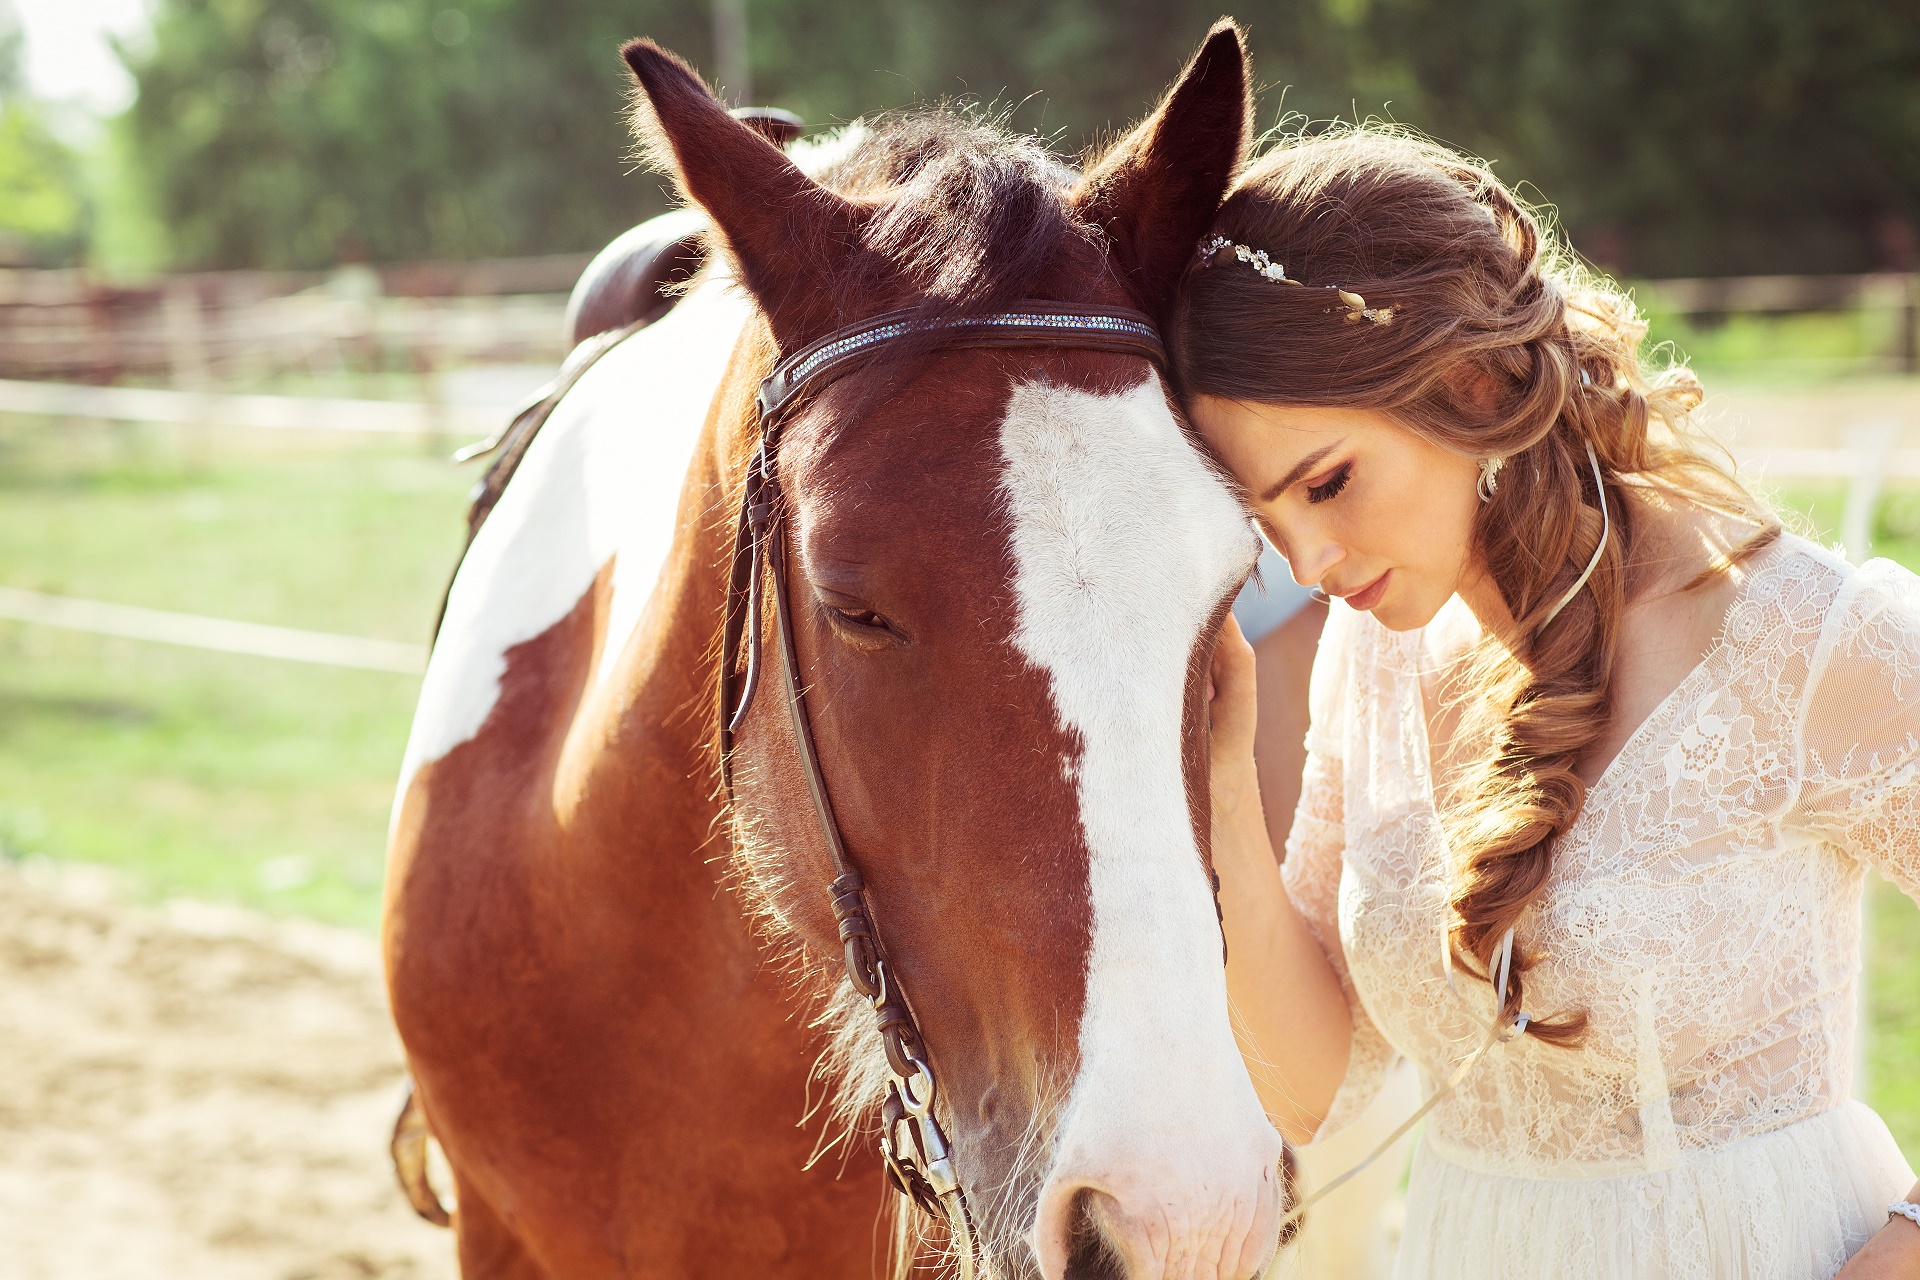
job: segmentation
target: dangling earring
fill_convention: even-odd
[[[1477,484],[1477,491],[1479,499],[1483,504],[1491,502],[1497,485],[1497,476],[1504,463],[1504,458],[1497,457],[1484,459],[1479,462],[1479,478]]]

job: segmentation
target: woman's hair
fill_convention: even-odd
[[[1474,526],[1475,545],[1518,624],[1519,643],[1485,635],[1455,685],[1473,692],[1463,710],[1462,740],[1484,744],[1475,761],[1446,783],[1445,827],[1456,862],[1453,949],[1484,977],[1492,973],[1501,940],[1547,883],[1554,844],[1573,824],[1587,792],[1575,768],[1608,726],[1611,676],[1624,604],[1655,568],[1636,555],[1639,513],[1647,500],[1697,504],[1749,522],[1756,531],[1686,585],[1694,586],[1774,541],[1779,521],[1743,488],[1688,419],[1703,392],[1685,367],[1652,368],[1640,355],[1646,326],[1620,288],[1583,270],[1549,228],[1482,164],[1428,141],[1373,126],[1284,139],[1248,167],[1221,208],[1210,234],[1265,253],[1305,287],[1289,287],[1222,249],[1189,270],[1169,328],[1180,392],[1250,402],[1380,410],[1420,436],[1469,458],[1506,460]],[[1591,442],[1604,476],[1612,533],[1585,588],[1548,619],[1593,557],[1603,526],[1586,445]],[[1576,1010],[1528,1029],[1545,1040],[1570,1044],[1585,1027]],[[1520,1010],[1522,971],[1538,957],[1517,946],[1504,1014]]]

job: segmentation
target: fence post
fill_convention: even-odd
[[[204,391],[211,380],[202,300],[195,281],[175,278],[166,284],[162,298],[162,314],[172,382],[177,389]]]
[[[1920,273],[1910,273],[1905,277],[1900,329],[1900,367],[1903,373],[1910,374],[1920,373]]]
[[[1900,432],[1896,422],[1865,422],[1856,424],[1847,433],[1848,445],[1854,455],[1854,474],[1849,486],[1841,526],[1841,536],[1848,560],[1855,565],[1863,563],[1871,553],[1874,519],[1880,494]]]

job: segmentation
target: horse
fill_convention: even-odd
[[[1274,1257],[1285,1200],[1282,1143],[1254,1096],[1230,1023],[1209,857],[1206,674],[1212,643],[1258,549],[1243,500],[1182,419],[1152,333],[1246,149],[1250,106],[1242,35],[1223,19],[1154,111],[1069,187],[1043,148],[978,119],[933,110],[841,130],[809,172],[721,106],[690,66],[647,40],[625,45],[641,143],[710,226],[711,263],[664,316],[615,334],[578,368],[478,525],[452,582],[406,750],[392,823],[382,933],[389,998],[416,1091],[400,1126],[415,1156],[430,1131],[452,1171],[457,1256],[465,1278],[863,1276],[886,1264],[1050,1280],[1252,1277]],[[401,1175],[422,1212],[444,1214],[415,1157]]]

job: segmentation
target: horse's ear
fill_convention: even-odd
[[[787,351],[835,325],[833,280],[857,249],[860,218],[855,207],[803,174],[776,145],[729,114],[687,63],[649,40],[633,40],[622,47],[621,54],[638,82],[633,124],[644,157],[672,174],[685,197],[705,210],[737,262],[743,282],[768,315],[777,341]]]
[[[1148,311],[1157,316],[1164,312],[1246,153],[1251,109],[1246,56],[1241,31],[1231,19],[1220,20],[1157,109],[1094,164],[1072,196],[1080,216],[1105,229],[1116,262]]]

